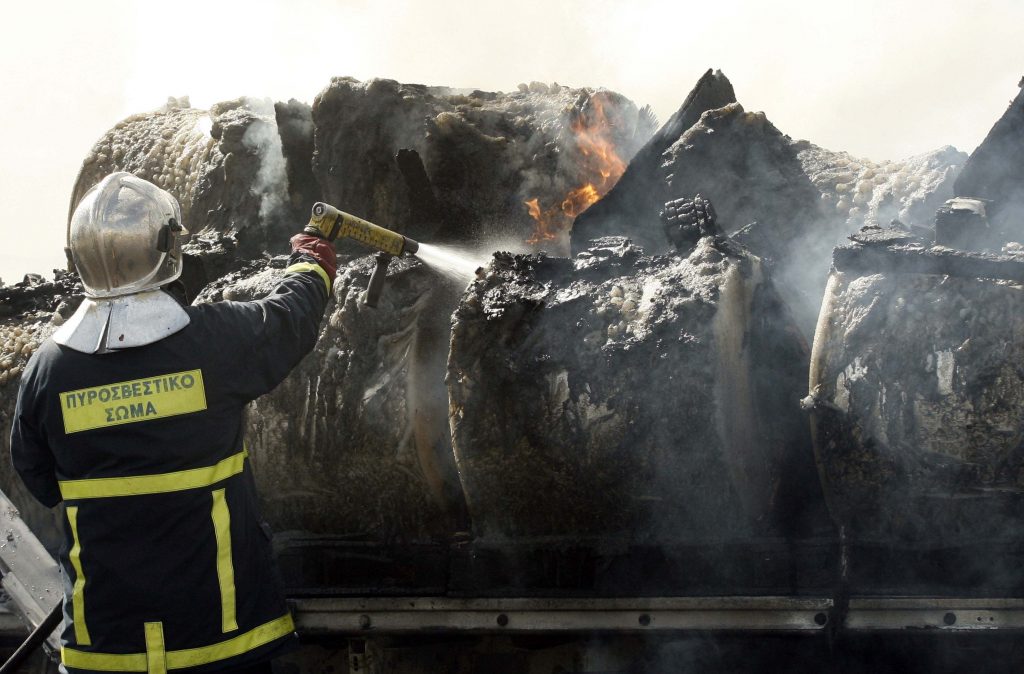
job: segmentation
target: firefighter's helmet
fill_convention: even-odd
[[[116,172],[107,176],[85,194],[73,213],[70,225],[69,242],[75,266],[80,275],[87,295],[94,298],[109,298],[152,290],[176,280],[182,272],[181,245],[188,234],[181,222],[180,206],[172,195],[149,182],[125,172]]]
[[[177,280],[182,270],[181,245],[188,233],[181,224],[180,208],[174,196],[150,183],[123,171],[107,176],[84,196],[73,213],[70,225],[69,243],[74,263],[81,277],[87,295],[74,314],[52,336],[56,343],[84,353],[104,353],[151,344],[179,331],[189,324],[190,318],[184,308],[160,287]]]

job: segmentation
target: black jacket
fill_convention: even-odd
[[[13,464],[32,494],[48,507],[64,500],[67,524],[60,558],[65,590],[62,662],[68,671],[205,672],[246,665],[276,657],[296,641],[272,554],[269,529],[259,514],[256,492],[243,437],[243,411],[247,403],[276,387],[315,343],[328,297],[326,275],[311,259],[296,254],[283,281],[268,298],[251,302],[226,302],[186,307],[191,323],[177,333],[149,345],[101,355],[83,354],[47,340],[32,358],[22,378],[11,441]]]

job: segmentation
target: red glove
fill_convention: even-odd
[[[336,252],[332,243],[321,237],[301,233],[292,237],[290,241],[293,253],[297,252],[311,256],[327,274],[332,285],[336,276],[337,268]]]

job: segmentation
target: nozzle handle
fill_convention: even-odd
[[[308,227],[314,228],[329,237],[328,232],[338,237],[348,237],[381,251],[397,257],[407,252],[413,255],[418,249],[418,244],[400,234],[348,213],[322,202],[317,202],[313,207]]]
[[[376,257],[376,264],[362,298],[365,305],[371,307],[376,307],[383,289],[388,267],[393,256],[385,252],[379,252]]]

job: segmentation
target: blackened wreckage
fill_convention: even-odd
[[[520,253],[496,252],[466,288],[412,259],[393,264],[379,308],[359,304],[374,262],[354,247],[341,249],[344,267],[316,349],[277,390],[254,403],[246,431],[266,514],[275,529],[283,572],[300,609],[316,616],[333,596],[355,666],[370,654],[396,671],[420,671],[428,653],[451,672],[484,665],[489,648],[505,649],[514,667],[589,661],[659,670],[683,651],[703,669],[729,671],[737,651],[760,658],[755,641],[706,655],[679,633],[596,651],[588,630],[629,633],[693,616],[697,630],[733,610],[792,619],[789,629],[837,633],[886,623],[886,605],[921,613],[904,626],[954,630],[968,617],[1011,619],[1022,610],[1024,486],[1024,270],[1022,176],[1024,92],[970,158],[949,147],[899,162],[876,163],[789,138],[761,114],[744,111],[724,74],[708,70],[674,116],[655,133],[653,116],[618,94],[535,83],[506,94],[335,77],[311,105],[241,98],[196,111],[184,99],[116,124],[83,162],[75,198],[111,170],[132,170],[175,194],[194,233],[186,286],[195,301],[242,300],[267,291],[281,273],[283,244],[315,200],[325,200],[427,243],[468,243],[490,251],[531,241]],[[74,310],[82,290],[71,273],[0,287],[0,419],[7,438],[18,375],[36,346]],[[395,596],[428,598],[435,616],[497,615],[461,658],[423,644],[404,650],[368,636]],[[579,134],[599,118],[602,138],[623,161],[622,177],[572,222],[572,203],[554,220],[572,227],[541,232],[539,213],[594,183],[593,160]],[[493,642],[522,615],[543,623],[544,607],[557,606],[576,641]],[[0,484],[42,541],[54,544],[56,519],[33,503],[6,467]],[[785,654],[794,666],[815,666],[838,651],[807,646]],[[604,621],[616,607],[637,611],[629,630]],[[845,662],[867,662],[855,635],[848,637]],[[915,642],[922,663],[939,662],[934,646]],[[325,653],[310,646],[297,665],[311,668]]]

